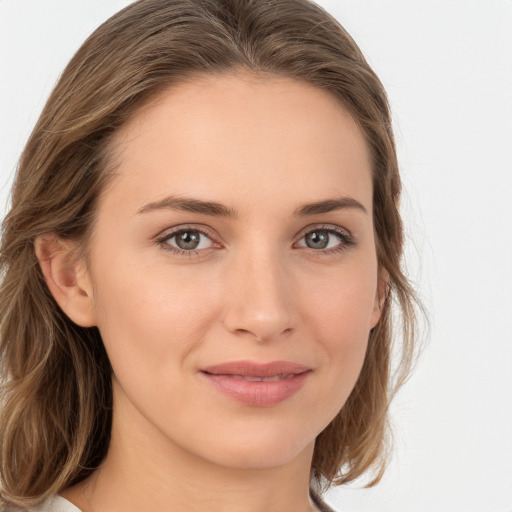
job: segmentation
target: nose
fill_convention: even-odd
[[[224,325],[228,331],[238,336],[250,338],[260,342],[267,342],[289,334],[296,328],[296,317],[293,296],[293,286],[284,266],[277,256],[260,251],[250,255],[240,256],[234,264],[230,265],[229,277],[226,281],[227,306],[224,312]]]

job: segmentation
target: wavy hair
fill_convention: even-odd
[[[20,159],[11,195],[11,208],[4,221],[0,251],[0,385],[0,493],[5,503],[27,506],[86,478],[102,461],[108,448],[112,418],[112,371],[98,329],[78,327],[60,310],[47,288],[35,254],[34,241],[37,236],[49,232],[87,244],[99,195],[112,177],[109,160],[112,137],[158,92],[195,76],[244,70],[260,75],[279,75],[306,82],[329,92],[349,111],[363,132],[372,157],[374,227],[379,268],[388,281],[381,319],[370,334],[366,357],[358,381],[343,408],[316,440],[311,473],[313,481],[335,484],[349,482],[373,467],[371,486],[383,475],[389,443],[388,410],[392,395],[408,377],[415,352],[415,295],[402,270],[403,230],[398,207],[401,187],[388,103],[384,88],[351,37],[334,18],[310,0],[139,0],[110,18],[87,39],[67,66],[45,106]]]

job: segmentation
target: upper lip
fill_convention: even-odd
[[[265,363],[259,363],[251,361],[233,361],[210,366],[201,369],[201,371],[207,373],[215,375],[232,375],[254,377],[272,377],[280,375],[298,375],[312,369],[299,363],[284,361],[276,361]]]

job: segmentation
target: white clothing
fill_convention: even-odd
[[[5,510],[5,512],[74,512],[81,512],[81,510],[75,506],[70,502],[62,497],[57,495],[53,495],[48,498],[45,501],[35,508],[26,508],[10,507],[8,506]]]

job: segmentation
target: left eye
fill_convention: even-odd
[[[317,229],[309,232],[304,235],[298,244],[300,246],[318,250],[322,250],[334,248],[345,242],[343,235],[332,230],[322,229]]]
[[[189,251],[205,249],[210,247],[213,241],[205,234],[199,230],[191,229],[185,229],[174,233],[166,238],[164,241],[170,246],[183,251]]]

